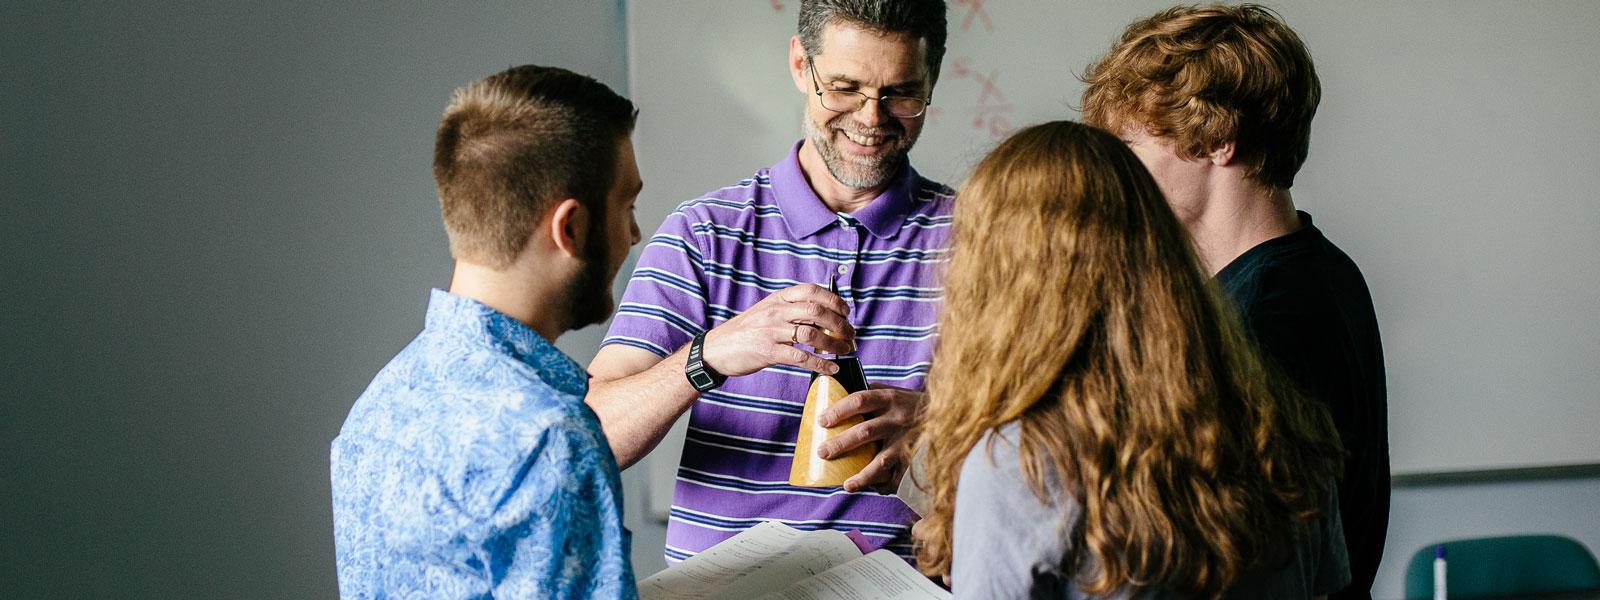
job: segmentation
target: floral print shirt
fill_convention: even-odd
[[[353,406],[330,451],[337,568],[341,597],[352,598],[635,598],[637,593],[630,563],[630,534],[623,526],[619,470],[594,414],[583,402],[588,380],[583,369],[527,326],[480,303],[434,289],[422,332],[381,371]]]

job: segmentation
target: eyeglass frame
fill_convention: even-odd
[[[820,86],[820,81],[817,75],[813,57],[809,55],[806,58],[809,73],[813,81],[814,91],[819,100],[819,104],[825,109],[837,113],[849,113],[858,111],[865,107],[868,101],[877,101],[884,112],[894,117],[910,119],[923,116],[931,104],[931,93],[926,97],[921,97],[891,94],[880,96],[875,98],[859,91],[851,90],[823,90]],[[838,110],[830,107],[822,100],[824,93],[852,94],[862,98],[854,109],[847,110]],[[920,110],[911,115],[896,115],[889,108],[888,99],[905,99],[919,101],[922,105]]]

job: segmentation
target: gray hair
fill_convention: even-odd
[[[926,62],[931,82],[937,80],[945,50],[947,36],[946,3],[942,0],[802,0],[799,12],[798,34],[808,56],[820,55],[822,32],[826,25],[840,21],[876,32],[902,34],[925,41],[927,45]]]

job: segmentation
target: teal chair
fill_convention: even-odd
[[[1600,566],[1593,555],[1580,543],[1568,537],[1551,535],[1525,535],[1458,540],[1445,542],[1447,566],[1447,591],[1450,598],[1474,598],[1487,596],[1600,589]],[[1433,596],[1433,577],[1434,545],[1429,544],[1412,555],[1406,571],[1405,597],[1409,600],[1430,600]]]

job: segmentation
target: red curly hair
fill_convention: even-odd
[[[1233,141],[1235,159],[1247,167],[1247,176],[1271,188],[1288,189],[1308,154],[1311,123],[1320,100],[1320,85],[1308,49],[1292,29],[1274,11],[1254,4],[1173,7],[1130,25],[1108,53],[1091,65],[1084,75],[1083,117],[1086,122],[1114,132],[1141,126],[1149,135],[1171,139],[1180,156],[1194,159]]]

